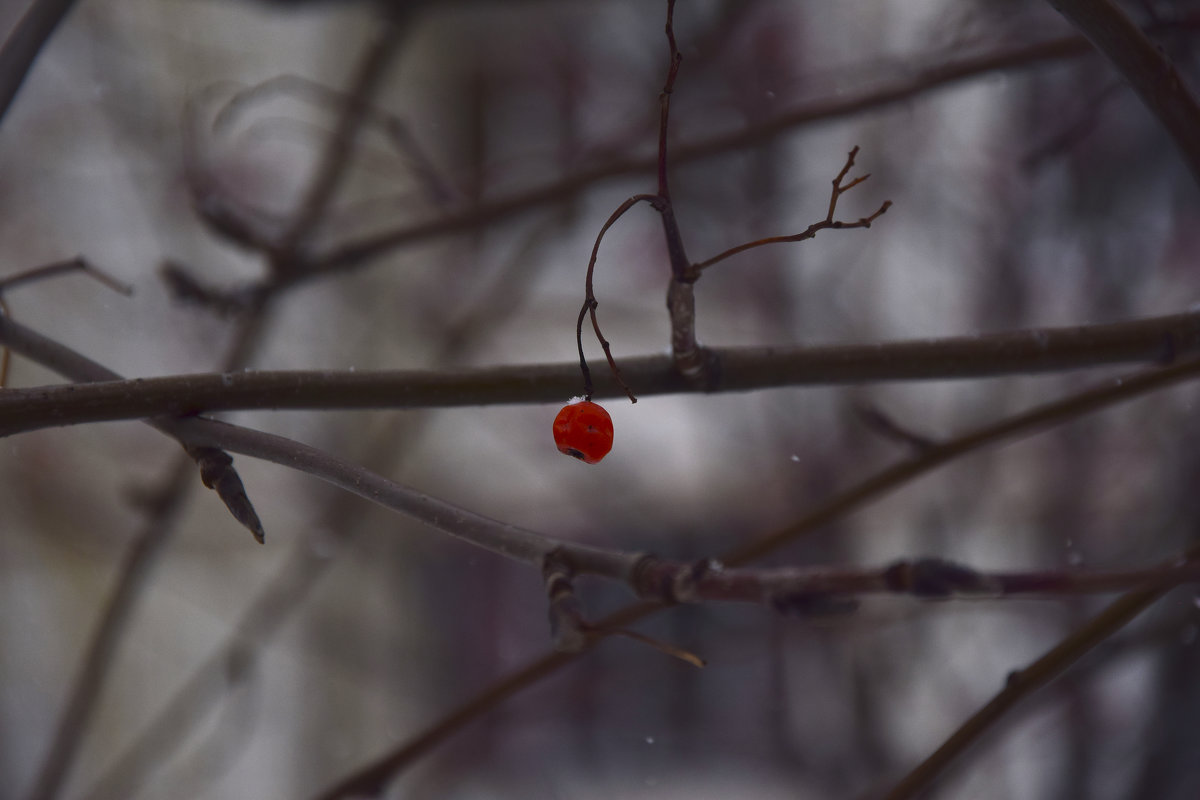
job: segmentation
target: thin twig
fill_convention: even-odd
[[[111,289],[126,296],[132,295],[133,291],[132,287],[92,265],[81,257],[75,258],[40,266],[0,279],[0,316],[11,316],[11,310],[3,296],[5,291],[75,271],[81,271]],[[12,355],[7,347],[0,346],[0,388],[6,388]]]
[[[814,238],[818,232],[828,229],[841,229],[870,228],[872,223],[887,211],[893,205],[890,200],[886,201],[873,213],[856,221],[849,222],[834,220],[838,200],[842,194],[866,180],[871,175],[867,174],[855,179],[843,186],[842,181],[854,164],[859,149],[857,145],[852,148],[842,169],[834,179],[826,218],[810,225],[801,233],[790,235],[769,237],[749,242],[729,249],[709,259],[694,265],[694,269],[699,272],[734,255],[765,245],[779,243],[794,243]]]
[[[93,265],[80,255],[73,258],[40,266],[0,279],[0,293],[22,286],[63,275],[72,272],[81,272],[116,292],[125,296],[132,296],[133,287]]]
[[[666,21],[664,29],[668,44],[668,53],[669,59],[667,75],[660,97],[660,118],[658,144],[658,161],[657,166],[658,196],[666,203],[670,204],[670,194],[668,176],[668,139],[670,100],[682,60],[682,55],[678,48],[673,29],[673,19],[675,0],[668,0]]]
[[[909,430],[878,408],[865,404],[857,404],[853,407],[856,414],[869,429],[883,437],[903,444],[917,453],[922,453],[934,447],[936,443],[932,438]]]
[[[712,361],[704,349],[700,347],[696,333],[695,284],[700,272],[689,262],[669,189],[668,144],[670,102],[682,60],[673,29],[674,0],[668,0],[665,32],[668,43],[669,64],[667,77],[660,95],[660,116],[657,172],[659,201],[655,208],[660,212],[671,273],[666,300],[671,331],[670,336],[672,356],[676,370],[690,384],[696,387],[708,387],[716,374]]]
[[[610,344],[601,331],[598,321],[596,311],[598,304],[594,291],[594,271],[601,242],[608,229],[631,208],[639,202],[653,202],[657,199],[654,195],[640,194],[627,199],[614,211],[602,226],[596,238],[588,263],[585,280],[585,299],[578,316],[576,334],[580,368],[583,378],[585,399],[591,400],[594,392],[591,373],[586,361],[583,348],[582,328],[585,315],[590,314],[593,330],[604,352],[614,379],[624,390],[632,402],[637,403],[637,398],[623,379],[620,371],[612,355]]]
[[[56,722],[49,746],[38,767],[37,776],[28,796],[28,800],[50,800],[57,797],[71,770],[84,737],[90,726],[101,691],[113,666],[118,646],[128,625],[135,604],[182,511],[181,499],[194,480],[194,466],[187,457],[179,457],[172,465],[163,481],[157,488],[146,520],[122,558],[113,592],[107,597],[80,661],[79,671],[72,681],[64,706]]]

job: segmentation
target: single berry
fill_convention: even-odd
[[[607,411],[601,406],[590,401],[585,401],[570,404],[561,409],[554,420],[553,429],[554,439],[559,451],[590,464],[598,463],[612,448],[614,433],[612,421]]]

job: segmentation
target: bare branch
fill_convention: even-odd
[[[80,255],[73,258],[40,266],[0,279],[0,293],[25,285],[77,271],[90,277],[116,292],[125,296],[132,296],[133,287],[95,266]]]
[[[258,307],[262,301],[263,291],[257,287],[245,287],[231,290],[218,288],[207,284],[199,279],[188,269],[181,264],[171,259],[167,259],[160,265],[159,273],[175,301],[179,303],[200,306],[221,317],[228,318],[241,316],[251,312]]]
[[[1050,0],[1051,4],[1091,41],[1129,82],[1146,105],[1173,139],[1195,180],[1200,184],[1200,139],[1196,136],[1200,128],[1200,104],[1189,90],[1185,80],[1168,58],[1112,0]]]
[[[38,766],[37,776],[28,796],[29,800],[48,800],[57,796],[68,775],[85,732],[89,726],[100,692],[114,663],[117,648],[139,594],[182,509],[181,499],[194,478],[194,466],[181,455],[160,485],[143,526],[122,559],[115,588],[107,598],[80,662],[82,666],[67,695],[67,702],[56,723],[47,752]]]
[[[164,769],[204,716],[230,700],[234,691],[253,674],[261,651],[292,615],[302,607],[302,600],[337,559],[333,557],[354,538],[370,506],[348,493],[335,493],[311,528],[323,532],[319,549],[308,540],[295,543],[283,567],[264,584],[219,648],[200,664],[124,750],[81,796],[87,800],[122,800],[133,796],[154,771]],[[530,264],[527,254],[546,233],[550,225],[544,224],[534,230],[493,278],[493,289],[481,289],[481,299],[466,305],[457,319],[449,324],[451,333],[442,339],[436,363],[452,363],[486,332],[479,324],[483,319],[494,325],[506,316],[519,313],[520,304],[496,301],[517,289],[521,282],[514,279]],[[395,443],[402,429],[412,432],[411,420],[395,414],[388,424],[388,430],[372,437],[360,461],[375,473],[392,474],[414,452]],[[223,736],[219,729],[211,736]]]
[[[269,371],[196,374],[20,389],[0,393],[0,436],[67,424],[245,409],[320,409],[461,407],[466,405],[557,402],[579,391],[578,362],[443,371]],[[857,345],[704,349],[715,367],[714,380],[701,390],[716,393],[793,386],[842,385],[904,380],[955,379],[1043,373],[1122,363],[1167,363],[1200,350],[1200,311],[1103,325],[1039,329],[970,336]],[[672,356],[646,355],[623,359],[622,374],[648,396],[699,391],[677,373]],[[45,337],[0,314],[0,342],[20,351]],[[597,376],[593,394],[600,398],[621,396],[625,390],[611,376]],[[1180,373],[1188,373],[1190,366],[1178,365]]]
[[[75,0],[33,0],[8,37],[0,48],[0,120],[2,120],[14,100],[24,80],[41,50],[59,24],[68,14],[75,4]]]
[[[707,559],[692,563],[646,558],[638,565],[633,577],[634,591],[643,598],[668,603],[736,602],[768,605],[782,611],[809,608],[815,601],[824,604],[849,596],[876,594],[908,595],[922,600],[993,599],[1036,596],[1057,598],[1070,595],[1110,593],[1149,586],[1168,588],[1184,583],[1200,581],[1200,563],[1179,559],[1147,568],[1122,570],[1092,570],[1072,569],[1002,572],[982,571],[961,563],[938,558],[922,558],[898,561],[881,568],[816,566],[762,569],[725,567],[721,562]]]
[[[11,316],[11,311],[3,296],[4,292],[21,286],[56,277],[74,271],[80,271],[118,293],[128,296],[133,294],[132,287],[94,266],[79,255],[74,258],[37,267],[16,274],[0,280],[0,317]],[[0,388],[6,387],[10,364],[10,350],[6,347],[0,347]]]
[[[619,553],[557,540],[529,530],[496,521],[423,494],[309,446],[280,437],[200,417],[157,417],[146,420],[151,426],[180,441],[188,452],[207,453],[206,447],[237,453],[301,470],[366,499],[409,516],[464,541],[503,556],[540,568],[547,553],[560,549],[577,571],[622,578],[630,572],[640,555]],[[21,327],[9,319],[0,317],[0,339],[8,341],[14,350],[76,381],[117,380],[117,374],[60,344]],[[21,331],[21,337],[7,337],[14,329]]]
[[[398,48],[402,32],[401,15],[397,12],[382,15],[352,80],[352,86],[333,134],[329,139],[314,178],[292,221],[276,249],[275,268],[278,273],[285,274],[292,269],[296,253],[311,236],[317,223],[324,215],[344,175],[359,130],[368,117],[368,103],[377,91]]]
[[[845,185],[841,184],[853,165],[859,149],[857,145],[852,148],[842,169],[834,179],[826,218],[810,225],[804,231],[793,235],[769,237],[749,242],[729,249],[707,260],[694,265],[694,270],[701,271],[734,255],[765,245],[779,243],[792,243],[812,239],[820,230],[833,229],[870,228],[872,223],[887,211],[893,205],[890,200],[884,202],[878,209],[868,216],[852,222],[834,220],[837,203],[842,194],[869,178],[869,174],[858,177]]]
[[[1172,586],[1168,583],[1133,591],[1121,596],[1027,667],[1010,673],[1003,689],[952,733],[933,753],[894,785],[886,796],[888,800],[903,800],[914,797],[929,787],[955,759],[1021,701],[1059,676],[1096,646],[1107,639],[1165,594]],[[1200,558],[1200,544],[1188,550],[1186,568],[1194,568]]]
[[[935,446],[936,442],[930,438],[909,430],[876,407],[864,404],[855,404],[854,410],[863,423],[874,432],[884,437],[901,443],[909,447],[915,452],[919,454],[927,451]]]

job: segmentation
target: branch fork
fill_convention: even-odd
[[[693,263],[688,259],[670,195],[668,172],[668,134],[670,101],[682,59],[673,31],[674,0],[668,0],[665,30],[669,48],[668,74],[660,96],[660,119],[658,144],[657,193],[634,195],[621,204],[602,226],[591,253],[585,281],[585,299],[577,320],[576,333],[585,398],[590,400],[593,393],[592,378],[583,352],[582,329],[585,316],[590,315],[595,334],[602,347],[616,382],[635,403],[636,397],[623,378],[612,355],[609,342],[602,334],[596,315],[597,302],[593,289],[594,270],[600,242],[604,234],[622,215],[639,202],[648,202],[661,217],[671,271],[666,300],[671,327],[671,348],[676,370],[690,386],[708,389],[716,384],[718,362],[714,355],[700,345],[697,338],[694,286],[704,269],[734,255],[766,244],[801,241],[813,238],[819,230],[867,228],[890,208],[892,201],[886,201],[873,213],[855,221],[835,220],[836,207],[840,196],[869,178],[869,173],[843,184],[855,162],[859,149],[857,145],[852,148],[843,167],[834,179],[826,217],[796,235],[771,237],[739,245],[702,262]]]

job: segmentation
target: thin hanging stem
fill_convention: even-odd
[[[657,195],[639,194],[629,198],[617,208],[600,229],[596,239],[590,256],[585,279],[585,299],[578,316],[576,330],[578,352],[584,383],[584,395],[586,400],[591,400],[593,393],[593,387],[590,370],[586,362],[582,342],[582,331],[585,315],[590,314],[593,329],[602,347],[615,380],[627,394],[632,402],[637,403],[637,398],[622,377],[611,351],[610,344],[601,331],[596,312],[598,301],[595,296],[593,281],[600,243],[608,229],[633,206],[640,202],[656,203],[658,199]]]

